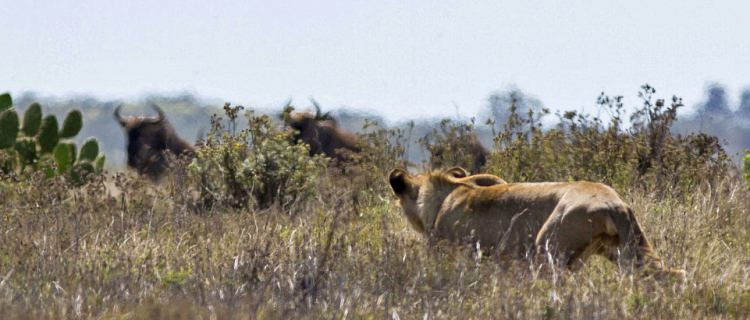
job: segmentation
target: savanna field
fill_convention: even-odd
[[[605,119],[583,113],[519,109],[511,96],[505,123],[446,120],[435,124],[431,136],[413,140],[408,127],[386,128],[367,121],[358,134],[360,150],[344,161],[309,154],[309,145],[292,143],[293,132],[280,124],[280,117],[229,105],[212,120],[192,159],[170,155],[170,170],[158,184],[124,167],[108,169],[94,141],[76,145],[71,140],[81,129],[75,115],[54,120],[30,106],[16,116],[0,116],[0,173],[0,319],[78,318],[155,319],[328,319],[349,318],[382,319],[639,319],[750,318],[750,200],[748,167],[730,160],[717,138],[704,134],[677,135],[671,131],[682,103],[680,99],[657,96],[653,88],[644,85],[639,94],[639,104],[626,111],[620,97],[600,96],[597,106],[609,116]],[[560,270],[541,259],[509,260],[475,247],[428,240],[410,228],[387,181],[391,169],[408,168],[412,173],[452,166],[472,167],[476,163],[470,142],[478,126],[491,126],[494,140],[482,170],[512,182],[565,181],[589,180],[612,186],[631,207],[664,265],[687,270],[686,279],[659,279],[635,272],[629,274],[603,258],[593,257],[579,271]],[[433,155],[426,163],[408,163],[406,153],[418,147]],[[6,142],[6,130],[13,123],[18,129],[12,142]],[[549,114],[555,123],[542,125],[541,117]],[[112,119],[112,131],[121,131]]]

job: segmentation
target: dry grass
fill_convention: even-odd
[[[439,318],[744,318],[750,316],[750,225],[747,206],[750,198],[738,178],[724,178],[718,189],[700,188],[685,199],[656,198],[643,191],[623,192],[626,201],[632,204],[657,250],[667,264],[689,270],[687,282],[663,281],[623,274],[605,259],[594,259],[577,273],[560,272],[524,261],[499,261],[495,256],[480,257],[470,248],[439,244],[430,246],[407,227],[387,189],[373,190],[365,196],[352,193],[352,181],[334,177],[322,184],[319,196],[292,214],[277,208],[264,210],[196,209],[183,187],[168,180],[158,187],[133,176],[119,174],[112,178],[123,192],[117,198],[107,194],[102,180],[74,190],[63,181],[32,177],[30,181],[3,182],[0,191],[2,222],[0,226],[0,311],[4,318],[220,318],[358,318],[362,317]]]

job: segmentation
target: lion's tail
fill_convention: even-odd
[[[631,264],[640,270],[647,266],[654,267],[661,273],[673,274],[684,278],[685,272],[684,270],[665,267],[662,261],[658,256],[644,233],[631,208],[627,207],[622,211],[616,214],[611,215],[617,230],[619,241],[619,248],[620,252],[619,263],[624,263]]]

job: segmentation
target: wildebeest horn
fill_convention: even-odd
[[[294,107],[292,105],[292,98],[289,98],[284,105],[280,114],[279,113],[279,118],[285,122],[287,122],[290,120],[290,116],[293,111],[294,111]]]
[[[293,110],[292,103],[292,99],[293,101],[292,97],[289,97],[285,103],[284,102],[284,107],[282,108],[292,108]]]
[[[322,114],[321,108],[319,104],[315,99],[311,98],[310,99],[310,100],[313,105],[315,109],[315,119],[321,119],[319,118],[323,115]]]
[[[122,104],[121,104],[117,106],[114,111],[114,117],[118,122],[121,126],[125,126],[126,122],[125,121],[120,114],[120,110],[122,106]]]
[[[144,121],[149,121],[147,122],[152,123],[156,124],[160,123],[165,119],[165,115],[162,109],[155,104],[151,104],[151,106],[157,113],[157,117],[146,120],[144,118]]]
[[[315,120],[334,120],[329,111],[323,114],[320,105],[315,99],[311,98],[310,99],[310,100],[313,105],[315,109]]]

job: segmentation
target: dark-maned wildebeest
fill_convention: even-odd
[[[348,153],[357,153],[361,151],[358,145],[358,139],[357,135],[342,128],[338,127],[336,120],[327,113],[322,114],[316,104],[316,113],[306,112],[292,112],[290,107],[285,111],[284,120],[286,124],[295,130],[295,132],[292,137],[294,143],[303,142],[309,145],[310,149],[309,151],[310,155],[323,154],[331,158],[341,161],[349,160]]]
[[[127,152],[128,166],[134,169],[139,173],[147,176],[154,181],[158,181],[169,167],[165,151],[170,151],[173,155],[193,157],[194,153],[194,147],[179,137],[172,126],[166,119],[163,111],[156,105],[151,106],[157,113],[156,117],[138,116],[128,116],[124,117],[120,115],[121,105],[114,110],[114,117],[125,130],[127,137]]]

